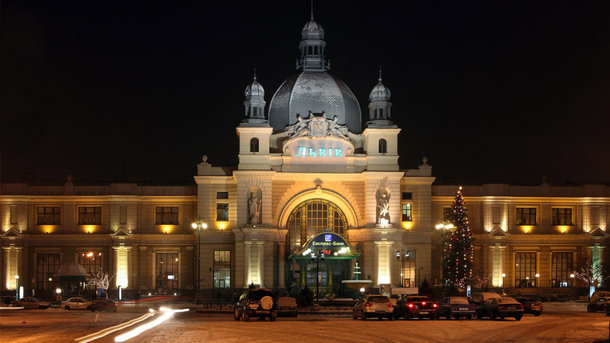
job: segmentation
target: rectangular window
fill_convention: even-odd
[[[572,225],[572,208],[553,208],[552,211],[552,225]]]
[[[570,278],[570,274],[572,274],[573,270],[573,252],[552,252],[552,259],[551,282],[551,287],[556,287],[561,288],[568,287],[572,287],[572,278]]]
[[[36,257],[36,289],[41,290],[50,290],[54,284],[53,282],[59,284],[59,280],[53,280],[54,274],[59,270],[60,266],[60,253],[38,253]],[[51,281],[48,279],[51,278]]]
[[[404,203],[406,204],[402,204],[402,221],[412,221],[412,205],[409,203]]]
[[[451,207],[447,207],[443,208],[443,221],[446,222],[450,222],[453,220],[452,209]]]
[[[402,192],[402,200],[411,200],[412,198],[412,193],[410,192]]]
[[[230,288],[231,262],[231,252],[227,250],[221,251],[214,251],[214,288]]]
[[[18,223],[17,212],[17,206],[15,205],[11,205],[10,208],[10,224],[16,224]]]
[[[156,264],[155,271],[156,275],[155,279],[157,292],[166,293],[176,292],[178,288],[179,272],[179,253],[155,253],[155,260]]]
[[[229,193],[227,192],[217,192],[217,199],[228,199],[229,197]]]
[[[156,207],[156,225],[179,225],[179,207]]]
[[[537,267],[536,252],[516,252],[515,255],[515,287],[522,288],[531,288],[536,287],[536,276],[535,278]]]
[[[126,224],[127,224],[127,206],[120,206],[119,211],[119,224],[123,225]]]
[[[228,212],[229,204],[227,203],[218,203],[217,206],[217,221],[228,221]]]
[[[60,225],[60,207],[37,207],[37,225]]]
[[[101,207],[78,207],[78,225],[101,225]]]
[[[517,225],[536,225],[536,208],[517,208],[516,211],[516,221]]]
[[[418,287],[416,283],[416,260],[415,251],[403,250],[400,262],[402,271],[402,287]]]
[[[98,251],[97,252],[91,251],[86,252],[82,252],[78,254],[78,263],[89,273],[99,273],[102,269],[102,253]]]

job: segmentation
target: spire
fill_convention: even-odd
[[[314,2],[315,1],[311,0],[310,11],[311,11],[310,16],[310,21],[314,21]]]
[[[254,64],[253,71],[253,81],[256,81],[257,80],[256,73],[256,67]]]
[[[326,44],[324,40],[324,29],[314,19],[314,7],[313,0],[311,0],[310,11],[310,19],[304,26],[302,30],[302,38],[299,47],[301,53],[297,63],[297,69],[301,69],[305,71],[322,71],[329,70],[330,66],[325,59],[324,52]]]
[[[381,83],[382,81],[382,67],[380,63],[379,70],[379,75],[378,82]]]

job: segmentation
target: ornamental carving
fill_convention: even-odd
[[[287,134],[289,138],[302,137],[324,137],[331,136],[346,140],[349,140],[348,136],[348,130],[347,126],[338,123],[338,117],[334,115],[333,120],[326,118],[326,112],[316,113],[309,112],[309,118],[304,118],[297,114],[297,123],[287,126]]]

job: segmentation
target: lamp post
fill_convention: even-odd
[[[504,289],[505,285],[505,280],[506,274],[504,273],[502,273],[502,289],[503,293],[505,293]]]
[[[447,286],[444,273],[445,273],[446,260],[445,251],[445,244],[446,246],[445,237],[445,232],[454,228],[453,224],[449,223],[450,224],[440,223],[435,226],[436,230],[441,230],[442,232],[442,264],[441,268],[442,268],[441,274],[443,287]]]
[[[538,288],[540,274],[538,273],[535,274],[536,282],[536,296],[537,300],[539,296],[539,286]]]
[[[312,263],[315,259],[316,263],[316,304],[319,305],[319,281],[320,277],[319,272],[319,264],[321,259],[323,263],[324,261],[324,255],[323,253],[317,256],[313,253],[312,252],[311,257]]]
[[[201,238],[201,229],[207,229],[208,226],[205,218],[199,216],[194,218],[192,224],[192,228],[198,231],[198,235],[197,256],[197,280],[196,293],[196,297],[195,301],[198,302],[200,294],[200,266],[201,254],[200,250]]]
[[[19,275],[15,275],[16,285],[15,290],[16,288],[16,301],[20,300],[19,299]]]

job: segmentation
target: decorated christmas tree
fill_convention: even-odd
[[[443,251],[444,267],[444,284],[452,288],[463,289],[470,280],[472,275],[473,255],[473,240],[468,217],[464,202],[462,191],[462,187],[459,188],[451,209],[450,222],[453,226],[453,230],[448,235],[444,243]]]

